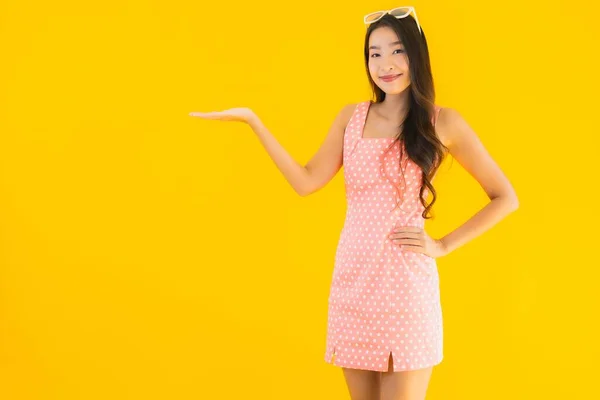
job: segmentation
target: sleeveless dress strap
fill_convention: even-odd
[[[344,137],[344,146],[347,151],[346,157],[350,157],[357,145],[362,134],[362,128],[365,122],[370,101],[366,101],[357,103],[346,129]]]
[[[432,123],[435,128],[439,115],[440,111],[442,107],[437,105],[435,105],[435,110],[434,115],[432,118]]]

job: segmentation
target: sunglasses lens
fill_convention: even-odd
[[[367,23],[371,23],[376,21],[381,18],[384,14],[383,12],[377,12],[370,14],[365,17],[365,22]]]
[[[404,17],[410,14],[411,9],[406,7],[401,7],[391,10],[390,13],[391,15],[398,18],[400,17]]]

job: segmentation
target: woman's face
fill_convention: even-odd
[[[410,84],[409,65],[407,54],[405,52],[404,47],[392,29],[386,26],[375,29],[371,34],[369,40],[369,60],[368,64],[371,77],[376,84],[380,88],[387,94],[395,94],[403,92]],[[387,81],[381,78],[387,75],[401,75],[391,81]]]

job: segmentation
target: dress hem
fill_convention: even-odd
[[[364,367],[346,364],[341,364],[337,362],[335,353],[330,356],[325,358],[325,362],[333,366],[344,368],[361,370],[381,372],[388,372],[388,363],[386,363],[386,366],[381,368],[364,366]],[[443,356],[433,363],[429,364],[416,368],[404,368],[394,369],[393,372],[397,372],[410,371],[424,369],[436,366],[440,364],[443,360],[445,356]]]

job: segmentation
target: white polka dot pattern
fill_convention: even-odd
[[[400,144],[392,138],[363,138],[363,129],[371,101],[358,104],[345,132],[343,162],[347,207],[346,217],[337,249],[328,303],[328,315],[325,360],[335,366],[387,372],[389,356],[392,352],[394,371],[419,369],[439,364],[443,357],[443,333],[438,274],[436,260],[423,254],[402,250],[387,237],[396,226],[410,226],[425,227],[422,215],[424,208],[419,199],[419,190],[421,183],[420,168],[406,157],[403,161],[404,179],[400,179]],[[401,199],[389,180],[400,187]],[[392,142],[393,146],[384,159],[383,153]],[[380,171],[383,164],[387,178]]]

